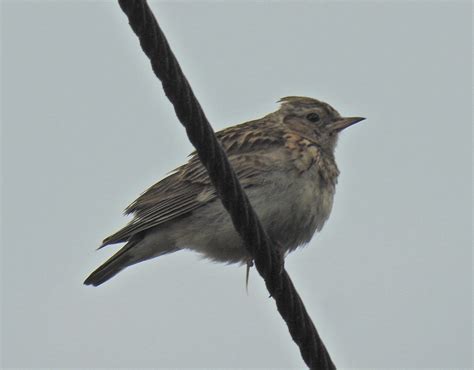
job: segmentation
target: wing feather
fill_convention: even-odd
[[[134,213],[134,219],[122,229],[105,239],[101,247],[110,244],[125,242],[135,235],[149,229],[186,215],[215,199],[217,195],[211,183],[206,170],[195,153],[192,153],[189,162],[178,168],[164,179],[150,187],[141,195],[125,210],[126,214]],[[284,131],[273,125],[271,120],[266,121],[265,119],[249,122],[226,129],[217,133],[219,139],[244,187],[252,186],[255,177],[265,170],[265,165],[255,165],[260,153],[267,152],[269,148],[284,145]]]

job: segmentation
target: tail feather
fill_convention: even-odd
[[[85,285],[89,285],[98,286],[111,278],[117,274],[122,270],[133,263],[134,258],[133,254],[129,252],[135,243],[130,242],[121,249],[108,260],[94,271],[90,274],[84,282]]]

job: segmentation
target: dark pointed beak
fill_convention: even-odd
[[[339,132],[350,126],[355,124],[363,120],[365,120],[365,118],[361,117],[341,117],[335,121],[330,124],[330,129],[334,131]]]

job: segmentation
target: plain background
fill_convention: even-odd
[[[178,2],[152,2],[152,7],[214,128],[218,129],[259,117],[277,108],[275,101],[285,95],[305,95],[325,100],[345,115],[367,116],[367,120],[343,133],[336,153],[341,173],[332,216],[322,232],[308,246],[287,257],[287,268],[338,368],[471,368],[472,293],[471,18],[471,2],[205,2]],[[116,2],[31,2],[11,1],[2,4],[2,363],[4,368],[177,367],[301,367],[305,366],[259,276],[252,270],[248,296],[244,284],[245,268],[210,263],[189,252],[181,252],[132,267],[99,288],[83,287],[82,280],[119,247],[94,251],[103,238],[126,223],[121,210],[141,192],[182,162],[192,149],[121,10]]]

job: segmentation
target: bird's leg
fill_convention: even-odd
[[[249,257],[246,262],[247,267],[246,270],[246,291],[248,295],[248,286],[249,276],[250,268],[254,265],[253,261],[254,260]]]
[[[281,274],[283,273],[284,269],[284,265],[286,254],[285,250],[281,244],[280,243],[276,243],[277,248],[274,250],[276,250],[276,254],[278,267],[278,273]]]

